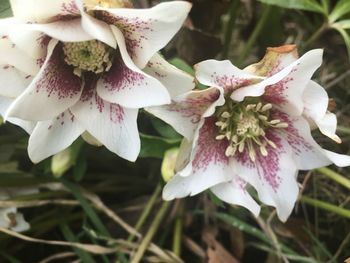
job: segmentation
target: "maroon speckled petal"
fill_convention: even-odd
[[[278,111],[273,111],[271,115],[272,119],[279,119],[284,122],[288,123],[288,127],[284,129],[278,131],[281,137],[284,138],[285,144],[288,144],[292,151],[295,160],[299,169],[306,170],[312,169],[329,165],[332,162],[324,155],[320,146],[316,143],[311,134],[311,130],[309,124],[303,117],[299,116],[289,116],[288,114]]]
[[[139,108],[149,106],[162,105],[170,102],[170,97],[164,86],[156,79],[141,72],[143,71],[137,72],[127,67],[121,57],[116,57],[113,62],[113,65],[111,69],[103,75],[97,84],[97,93],[105,100],[122,105],[125,107],[134,108]]]
[[[189,140],[192,140],[193,134],[199,123],[203,115],[210,108],[214,108],[216,104],[220,102],[222,98],[222,94],[221,94],[219,89],[214,88],[210,88],[205,90],[199,91],[192,91],[184,94],[173,99],[171,104],[158,107],[153,107],[147,108],[147,112],[148,111],[164,121],[168,123],[174,127],[176,131],[177,131],[184,136]]]
[[[228,164],[229,158],[225,155],[225,151],[229,143],[225,140],[216,140],[215,138],[218,133],[218,129],[215,124],[216,120],[215,117],[209,117],[205,119],[203,124],[199,130],[198,134],[198,138],[196,144],[192,157],[192,165],[194,172],[202,172],[208,169],[209,165],[222,166],[227,166]]]
[[[296,178],[297,169],[291,150],[278,133],[275,132],[276,129],[270,129],[266,131],[266,137],[273,142],[274,142],[277,147],[276,149],[269,145],[267,146],[268,156],[264,157],[256,146],[256,159],[254,163],[249,157],[247,149],[244,150],[243,153],[238,153],[233,157],[230,160],[235,171],[240,177],[254,187],[258,191],[259,199],[264,203],[276,207],[279,218],[284,222],[290,214],[293,208],[298,195],[298,188]]]
[[[96,79],[88,77],[84,81],[88,84],[85,86],[84,91],[79,102],[71,108],[72,112],[82,126],[94,137],[111,151],[126,159],[133,161],[137,158],[140,148],[140,141],[137,126],[137,118],[138,110],[125,108],[118,104],[108,102],[99,97],[96,91]]]
[[[49,43],[48,55],[40,71],[29,86],[15,101],[8,112],[8,116],[12,116],[22,118],[28,120],[47,120],[59,115],[73,105],[79,100],[82,91],[81,80],[79,77],[73,74],[73,68],[69,66],[64,62],[62,54],[63,54],[61,45],[54,40]]]
[[[138,67],[144,68],[153,55],[167,44],[170,40],[180,28],[191,8],[191,4],[184,1],[173,1],[159,4],[152,8],[148,9],[130,9],[126,8],[106,9],[100,8],[94,11],[95,15],[98,19],[102,20],[109,24],[115,25],[123,32],[127,48],[130,55]]]

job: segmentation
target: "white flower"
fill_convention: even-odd
[[[18,212],[16,207],[0,207],[0,227],[9,229],[18,232],[26,231],[31,227],[25,220],[22,213]],[[17,196],[38,193],[38,189],[34,188],[4,188],[0,190],[0,201],[4,201],[10,198],[16,197]]]
[[[139,108],[147,106],[160,105],[170,102],[170,97],[189,90],[193,89],[193,78],[167,63],[157,52],[164,47],[174,34],[179,30],[191,7],[188,2],[178,1],[163,3],[149,9],[135,9],[125,8],[126,1],[118,0],[103,1],[31,0],[11,0],[14,18],[0,20],[1,53],[0,98],[13,101],[10,105],[0,102],[6,119],[10,121],[15,118],[36,124],[29,139],[28,152],[32,161],[38,162],[65,149],[79,136],[86,131],[113,152],[126,159],[134,161],[139,153],[140,143],[136,122]]]
[[[321,132],[338,142],[341,140],[335,135],[336,125],[335,115],[327,111],[328,96],[322,87],[309,79],[322,63],[322,50],[313,50],[298,59],[294,46],[285,46],[278,48],[270,48],[262,61],[243,70],[236,68],[228,61],[208,60],[195,65],[198,82],[211,87],[201,91],[192,91],[176,97],[170,105],[148,108],[150,112],[170,124],[185,137],[178,162],[178,171],[174,178],[164,187],[163,198],[169,200],[197,194],[208,188],[223,201],[244,206],[257,216],[261,208],[246,190],[251,186],[257,191],[260,200],[265,204],[276,207],[279,218],[284,221],[288,218],[297,199],[299,189],[296,178],[298,170],[308,170],[334,163],[339,166],[350,166],[350,157],[338,154],[322,149],[312,138],[309,122],[318,126]]]

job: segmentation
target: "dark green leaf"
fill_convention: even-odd
[[[343,16],[349,13],[350,13],[350,1],[348,0],[340,0],[336,5],[329,16],[329,20],[331,24]]]
[[[162,159],[166,150],[179,145],[181,140],[179,139],[167,139],[160,137],[147,135],[145,134],[140,134],[141,138],[141,151],[139,157],[144,157],[142,158],[151,157],[158,158]]]
[[[314,0],[258,0],[261,2],[267,4],[276,5],[280,7],[286,8],[303,10],[326,14],[326,11],[319,3]]]

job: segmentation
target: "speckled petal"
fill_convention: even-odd
[[[15,100],[6,113],[6,117],[17,117],[26,120],[33,120],[38,121],[51,119],[59,115],[73,105],[79,100],[82,90],[81,82],[80,78],[73,74],[72,68],[66,64],[62,58],[62,51],[60,46],[56,41],[52,40],[49,45],[48,55],[46,60],[40,71],[36,76],[28,88]]]
[[[171,104],[157,107],[148,107],[146,110],[169,124],[178,132],[190,141],[192,141],[194,133],[198,126],[201,119],[205,116],[209,116],[213,114],[216,106],[224,104],[223,92],[216,88],[211,88],[201,91],[192,91],[179,96],[173,99]]]
[[[135,161],[140,151],[140,140],[137,125],[137,120],[138,110],[125,108],[117,104],[108,102],[99,97],[94,88],[94,82],[96,86],[96,82],[90,81],[89,87],[85,87],[81,98],[79,102],[71,108],[72,113],[86,130],[107,148],[121,157],[131,161]]]
[[[71,145],[84,131],[82,127],[77,121],[73,114],[68,110],[51,120],[38,122],[33,131],[29,139],[28,146],[28,153],[31,160],[35,163],[37,163],[65,149]]]
[[[159,4],[152,8],[148,9],[139,9],[117,8],[115,9],[101,8],[95,11],[97,17],[109,24],[115,25],[121,30],[122,30],[126,40],[126,45],[129,53],[135,63],[139,68],[143,69],[147,64],[153,55],[166,45],[180,28],[191,8],[191,4],[185,1],[172,1]]]
[[[51,1],[43,0],[10,0],[12,10],[15,17],[22,20],[26,22],[33,22],[37,23],[53,21],[60,19],[63,17],[70,17],[79,15],[79,11],[74,1],[70,0],[49,0]]]

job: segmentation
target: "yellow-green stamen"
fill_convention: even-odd
[[[225,104],[217,109],[216,114],[217,120],[215,124],[218,128],[218,134],[216,137],[217,140],[228,140],[229,144],[226,149],[225,154],[227,157],[234,156],[237,151],[241,153],[247,148],[249,157],[252,161],[256,161],[256,146],[259,146],[259,151],[262,156],[267,156],[268,154],[267,145],[276,148],[276,144],[266,137],[265,130],[268,128],[287,128],[289,124],[278,119],[270,119],[270,111],[272,108],[272,104],[259,102],[254,103],[256,99],[250,99],[237,103],[230,99],[229,98]]]
[[[79,76],[85,71],[93,72],[97,74],[107,71],[111,68],[112,64],[112,49],[105,44],[97,40],[90,40],[92,41],[76,42],[65,42],[63,45],[64,56],[65,55],[64,59],[66,63],[74,67],[74,73]]]

